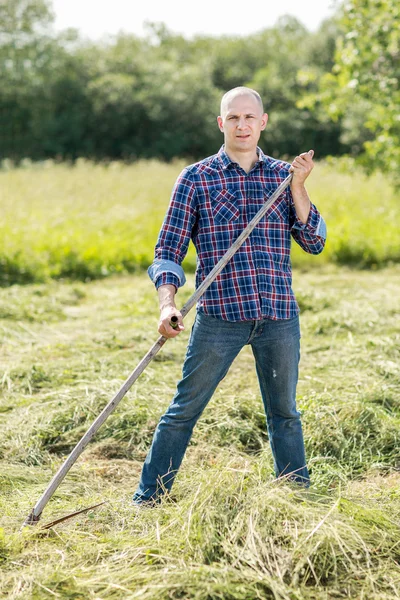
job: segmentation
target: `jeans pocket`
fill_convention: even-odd
[[[275,320],[267,319],[265,321],[266,327],[265,331],[270,340],[278,340],[284,344],[291,340],[296,340],[301,338],[299,316],[297,315],[288,319]]]

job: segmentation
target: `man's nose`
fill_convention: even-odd
[[[246,120],[244,116],[240,117],[239,116],[238,123],[238,128],[241,129],[245,128],[246,126]]]

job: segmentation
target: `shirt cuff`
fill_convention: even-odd
[[[179,280],[177,276],[171,273],[163,273],[155,280],[155,284],[157,291],[160,286],[165,285],[174,285],[177,291],[180,286],[179,285]]]
[[[314,205],[311,203],[310,211],[308,217],[307,222],[303,223],[297,216],[293,225],[291,229],[295,229],[303,231],[306,230],[326,240],[326,225],[324,220]]]
[[[316,231],[316,235],[323,238],[325,240],[326,240],[327,234],[327,229],[326,224],[322,216],[320,216],[320,218]]]
[[[148,269],[149,276],[155,285],[157,289],[162,285],[174,285],[177,289],[185,284],[186,280],[182,267],[173,261],[160,259],[155,259]]]

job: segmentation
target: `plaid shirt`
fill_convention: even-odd
[[[194,243],[197,253],[196,287],[202,282],[280,183],[288,176],[290,164],[267,156],[258,148],[258,161],[248,174],[238,164],[231,161],[222,146],[217,154],[187,167],[180,174],[173,189],[169,207],[156,244],[154,261],[147,271],[158,289],[159,285],[171,284],[178,288],[186,282],[181,264],[187,252],[190,240]],[[291,192],[288,186],[199,300],[197,309],[208,315],[230,321],[258,320],[264,318],[277,320],[292,318],[300,312],[291,286],[292,280],[290,255],[291,237],[308,253],[319,254],[324,248],[326,233],[325,223],[316,207],[312,203],[307,223],[303,224],[297,217]]]

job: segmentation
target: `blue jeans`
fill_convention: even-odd
[[[198,312],[192,329],[184,363],[182,378],[178,383],[176,393],[168,409],[161,418],[154,434],[152,444],[143,466],[140,482],[133,498],[135,504],[152,500],[159,501],[164,493],[170,490],[183,458],[195,425],[212,396],[217,386],[226,375],[234,359],[246,344],[250,344],[253,352],[266,417],[268,433],[273,456],[276,477],[284,476],[307,487],[309,483],[309,476],[306,464],[302,428],[300,415],[296,408],[296,390],[300,352],[300,329],[298,317],[286,320],[263,319],[258,321],[228,322]]]

